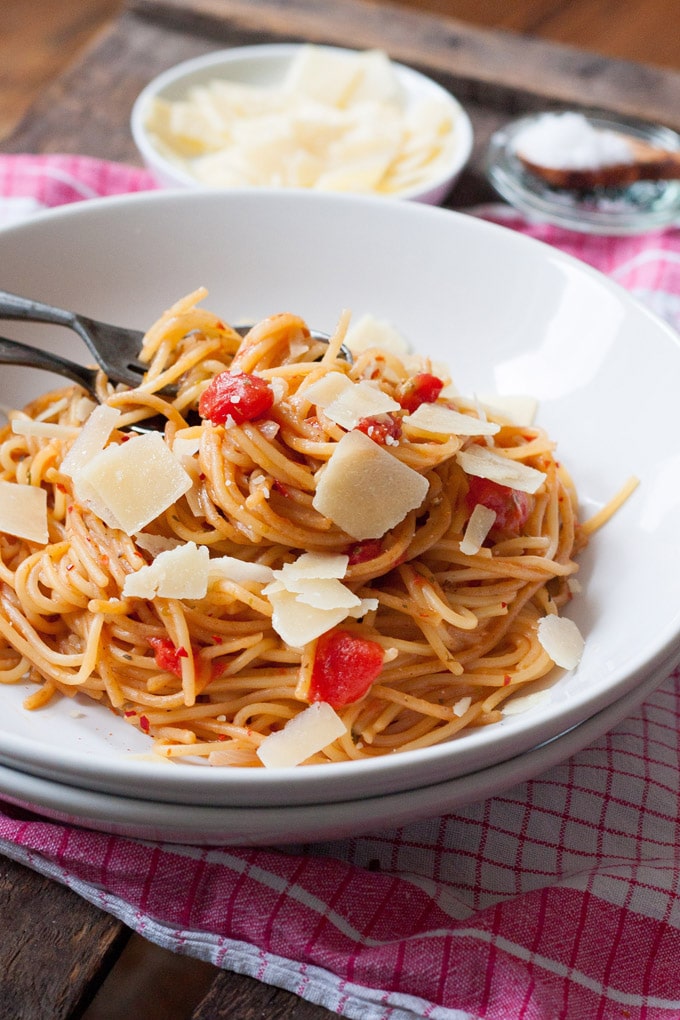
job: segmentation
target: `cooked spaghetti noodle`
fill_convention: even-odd
[[[206,294],[197,290],[165,313],[146,335],[141,355],[149,370],[138,390],[119,389],[100,376],[99,401],[121,412],[105,446],[137,443],[145,418],[165,417],[164,446],[182,457],[192,487],[132,534],[105,522],[62,466],[95,407],[78,387],[48,393],[11,418],[0,434],[0,478],[47,492],[47,543],[0,533],[0,681],[11,684],[27,677],[38,685],[25,704],[35,710],[59,695],[83,695],[101,702],[152,737],[155,752],[170,758],[221,765],[261,766],[256,752],[264,740],[314,701],[329,701],[346,727],[343,734],[307,760],[315,763],[367,758],[447,741],[465,729],[498,721],[507,699],[548,674],[555,665],[538,639],[538,621],[565,605],[585,533],[576,521],[576,495],[568,474],[555,458],[551,439],[539,428],[512,424],[441,388],[445,378],[413,400],[414,380],[437,380],[430,363],[368,347],[350,363],[342,357],[347,315],[327,345],[312,339],[305,323],[293,314],[277,314],[255,325],[245,338],[197,304]],[[383,534],[358,538],[315,507],[318,485],[347,430],[306,395],[331,373],[382,391],[400,408],[359,422],[357,429],[426,482],[424,498]],[[362,607],[298,647],[278,634],[271,582],[265,581],[309,553],[348,558],[340,583]],[[210,563],[228,557],[263,567],[263,575],[219,574],[200,597],[124,594],[128,580],[165,551],[194,545],[208,551]],[[490,527],[470,552],[461,550],[475,505],[471,477],[458,454],[482,449],[542,473],[543,481],[530,496],[494,482],[487,486],[497,498]],[[223,372],[264,380],[271,394],[271,406],[244,421],[195,419],[201,396]],[[497,426],[478,435],[434,434],[409,422],[419,401]],[[327,658],[328,637],[340,633],[351,643],[344,661]],[[371,682],[360,687],[366,648],[373,651]],[[320,666],[330,695],[316,688]]]

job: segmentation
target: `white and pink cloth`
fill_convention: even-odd
[[[157,944],[290,990],[345,1017],[369,1020],[676,1020],[680,1015],[680,672],[676,669],[639,710],[589,747],[545,773],[494,798],[440,817],[368,836],[287,848],[235,848],[155,843],[79,829],[0,802],[0,852],[64,884]],[[590,237],[528,222],[496,205],[475,212],[560,248],[608,274],[680,330],[680,229],[673,227],[636,237]],[[81,156],[0,156],[0,226],[57,205],[154,187],[146,171]]]

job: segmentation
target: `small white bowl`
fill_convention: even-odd
[[[204,86],[218,79],[250,85],[268,87],[283,82],[291,63],[303,47],[299,44],[272,44],[236,48],[214,52],[176,65],[153,79],[138,96],[131,113],[131,132],[143,161],[161,186],[193,188],[204,186],[181,161],[164,152],[147,125],[150,107],[155,99],[174,101],[185,99],[193,86]],[[454,130],[454,141],[449,159],[444,167],[438,162],[426,183],[384,196],[433,204],[441,204],[453,188],[471,155],[473,142],[473,131],[470,119],[460,103],[445,89],[426,76],[402,64],[390,62],[404,93],[407,109],[427,99],[436,99],[450,109]],[[330,54],[349,54],[355,51],[340,48],[315,46],[314,49],[326,51]]]

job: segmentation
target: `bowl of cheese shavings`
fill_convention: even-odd
[[[130,127],[142,159],[163,187],[282,187],[382,195],[434,204],[443,202],[456,183],[471,154],[473,139],[471,121],[463,108],[448,90],[411,68],[394,62],[381,50],[360,51],[307,44],[271,44],[219,51],[176,65],[150,82],[135,101]]]

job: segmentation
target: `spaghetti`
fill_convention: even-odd
[[[266,738],[318,700],[330,703],[344,725],[342,734],[307,760],[316,763],[368,758],[447,741],[464,730],[499,720],[506,700],[549,674],[555,664],[538,639],[539,621],[565,605],[586,531],[577,523],[575,488],[541,428],[513,424],[456,395],[429,363],[369,346],[350,363],[341,354],[349,317],[344,315],[328,345],[312,339],[305,323],[293,314],[278,314],[255,325],[245,338],[197,304],[206,294],[200,290],[173,305],[146,334],[141,355],[149,370],[138,390],[117,389],[100,375],[98,398],[118,415],[102,452],[138,444],[145,418],[164,415],[163,443],[185,470],[191,486],[137,529],[116,527],[78,487],[78,473],[65,471],[69,452],[92,418],[93,405],[78,387],[48,393],[11,418],[0,434],[1,479],[46,492],[47,542],[0,533],[0,680],[8,684],[28,677],[38,685],[25,704],[36,710],[58,695],[84,695],[102,703],[153,738],[155,751],[168,758],[236,766],[261,766],[257,752]],[[382,534],[357,533],[318,509],[321,481],[329,489],[337,450],[358,432],[382,465],[398,465],[409,481],[423,479],[424,496],[400,515]],[[191,595],[167,595],[159,582],[161,555],[188,551],[207,566],[205,591]],[[465,467],[467,454],[507,465],[511,485]],[[313,616],[321,630],[298,647],[280,622],[286,609],[289,628]],[[359,418],[357,395],[390,408]],[[434,411],[464,426],[459,434],[426,416]],[[512,471],[526,471],[535,491],[518,488]],[[366,493],[368,503],[392,503],[393,493]],[[326,604],[332,588],[348,606]],[[152,589],[134,588],[149,573]],[[343,409],[336,414],[331,383]]]

